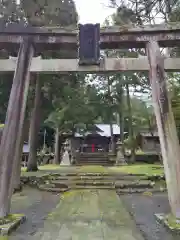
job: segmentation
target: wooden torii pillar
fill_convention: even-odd
[[[173,214],[176,218],[180,218],[180,148],[174,118],[172,111],[170,100],[168,96],[168,92],[166,78],[164,68],[164,59],[160,52],[160,49],[158,43],[154,41],[147,43],[147,53],[149,61],[150,68],[149,77],[152,89],[152,97],[159,135],[162,154],[164,167],[167,186],[168,194],[171,210]]]
[[[24,37],[19,51],[18,56],[17,64],[10,95],[6,117],[5,124],[2,137],[0,149],[0,217],[4,217],[8,215],[10,210],[10,206],[13,189],[14,172],[17,166],[19,160],[17,156],[18,156],[21,146],[22,148],[21,140],[27,99],[29,85],[30,75],[30,66],[34,51],[30,37]]]

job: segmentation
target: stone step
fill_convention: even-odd
[[[100,163],[104,163],[109,162],[107,158],[106,160],[100,159],[77,159],[77,162],[81,162],[84,163],[89,162]]]
[[[39,186],[39,190],[51,192],[58,193],[62,193],[70,190],[74,190],[79,189],[77,190],[86,189],[102,189],[115,190],[115,187],[113,186],[83,186],[85,187],[79,186],[73,186],[70,188],[58,188],[46,186],[42,185],[43,186]],[[127,188],[129,189],[117,189],[117,193],[121,195],[122,194],[133,194],[143,193],[147,192],[147,194],[150,193],[148,194],[159,192],[163,192],[167,190],[165,189],[162,190],[158,189],[152,189],[148,188],[140,189],[133,189]]]
[[[103,156],[97,155],[85,155],[87,156],[83,155],[77,156],[78,159],[108,159],[108,156],[104,156],[102,155]]]
[[[106,157],[107,159],[108,155],[108,154],[100,152],[98,153],[80,153],[75,156],[80,157],[88,157],[86,158],[92,157],[96,158],[101,157]]]
[[[108,159],[108,156],[104,155],[80,155],[76,157],[79,159]]]
[[[50,182],[56,186],[58,186],[62,184],[65,184],[69,186],[75,185],[79,185],[83,186],[90,185],[95,186],[93,185],[104,186],[102,185],[110,186],[115,185],[115,182],[113,181],[107,181],[101,180],[103,181],[86,180],[87,181],[82,180],[72,181],[69,180],[65,181],[52,181]]]
[[[82,163],[75,163],[75,166],[81,166],[79,167],[84,166],[96,166],[94,165],[107,167],[114,165],[113,164],[109,163],[100,163],[102,164],[96,163],[84,163],[86,164]]]
[[[126,188],[153,188],[153,186],[151,182],[149,181],[142,181],[138,182],[136,181],[132,182],[128,181],[103,181],[105,180],[99,181],[95,181],[89,180],[85,181],[81,180],[77,181],[72,181],[68,180],[66,181],[51,181],[46,185],[48,185],[52,187],[56,187],[55,188],[67,186],[71,188],[74,186],[83,186],[81,187],[88,186],[114,186],[117,188],[123,189]]]
[[[50,186],[52,185],[48,185],[44,184],[46,185],[39,185],[38,188],[39,190],[51,192],[57,192],[61,193],[65,192],[69,190],[69,188],[57,188]]]
[[[76,185],[72,185],[74,186],[70,186],[70,189],[99,189],[99,190],[103,189],[114,190],[115,188],[114,184],[113,186],[101,186],[93,185],[95,186],[91,185],[82,186]]]
[[[98,157],[100,158],[92,157],[83,158],[85,157],[80,157],[76,159],[79,161],[84,161],[82,162],[89,161],[108,161],[108,158],[106,157],[100,157],[102,158]]]
[[[110,162],[81,162],[77,161],[76,164],[76,166],[86,166],[90,165],[99,166],[106,166],[106,167],[114,165]]]
[[[85,164],[90,163],[99,164],[99,165],[103,163],[109,163],[109,161],[107,160],[91,160],[87,159],[89,160],[77,160],[78,163],[84,163]]]
[[[115,183],[115,187],[121,189],[129,188],[138,189],[149,188],[153,188],[154,184],[153,185],[151,181],[142,180],[144,181],[140,180],[142,181],[126,182],[128,181],[116,181]]]
[[[108,159],[108,157],[92,157],[94,156],[90,157],[89,156],[87,157],[80,157],[76,159],[87,161],[90,160],[101,160],[99,161],[103,160],[101,161],[107,161]]]
[[[86,181],[87,180],[108,180],[106,181],[111,180],[121,180],[132,181],[139,180],[145,178],[143,175],[143,177],[127,175],[126,176],[122,175],[103,175],[105,176],[101,175],[81,175],[77,176],[79,175],[73,176],[75,175],[71,175],[69,176],[57,176],[51,177],[51,180],[62,180],[60,181],[66,180],[75,181],[82,180]]]
[[[71,189],[115,189],[115,186],[113,185],[109,186],[105,185],[100,186],[94,185],[88,185],[84,186],[78,185],[72,185],[67,187],[69,188],[63,188],[56,186],[52,186],[52,184],[43,184],[45,185],[40,185],[37,187],[41,190],[53,192],[65,192]]]
[[[155,189],[150,188],[146,188],[142,189],[144,188],[140,189],[140,188],[138,189],[117,189],[117,193],[120,194],[124,194],[139,193],[143,193],[148,196],[149,194],[150,196],[152,192],[153,193],[166,192],[167,190],[166,188],[160,189],[155,188]]]
[[[104,177],[108,176],[117,177],[117,176],[122,177],[145,177],[145,175],[143,174],[129,174],[121,172],[105,171],[103,173],[103,169],[102,167],[102,172],[90,172],[92,171],[86,172],[82,172],[77,170],[77,172],[67,172],[57,173],[53,173],[49,176],[54,177],[67,177],[65,176],[72,177],[79,177],[92,176],[92,177],[96,176],[100,177],[100,176]]]
[[[108,161],[98,161],[94,160],[93,162],[93,160],[89,161],[91,160],[85,161],[81,161],[77,160],[77,163],[82,164],[92,164],[99,165],[111,163]]]

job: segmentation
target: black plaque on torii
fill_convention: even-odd
[[[79,61],[79,65],[99,65],[100,63],[100,24],[86,24],[84,25],[80,24],[78,25],[79,29],[79,46],[78,51]]]

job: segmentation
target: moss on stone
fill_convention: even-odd
[[[0,229],[2,225],[5,225],[11,223],[24,216],[23,214],[12,214],[8,215],[8,216],[4,218],[0,218]]]
[[[0,218],[0,226],[3,225],[8,224],[16,220],[16,217],[13,215],[8,215],[8,216],[4,218]]]
[[[166,183],[166,181],[164,180],[158,180],[160,181],[155,181],[155,188],[156,188],[163,189],[161,188],[166,189],[167,188]]]
[[[53,239],[62,239],[62,235],[63,236],[69,239],[114,239],[118,239],[119,235],[123,239],[142,239],[139,232],[136,227],[130,215],[126,210],[123,205],[122,201],[118,198],[115,191],[99,190],[84,190],[80,191],[73,191],[69,193],[63,194],[65,198],[64,200],[60,200],[60,202],[57,206],[49,216],[44,225],[44,229],[41,229],[41,232],[34,235],[34,238],[39,239],[46,239],[48,235]]]
[[[21,214],[14,214],[10,215],[6,216],[8,217],[2,218],[0,220],[0,234],[1,236],[5,236],[5,237],[7,236],[22,223],[25,221],[25,216]],[[0,239],[4,239],[5,238],[0,238]]]
[[[175,218],[172,214],[167,214],[161,213],[163,214],[155,214],[155,216],[160,223],[164,224],[165,227],[169,230],[175,233],[180,234],[180,219]]]
[[[176,219],[172,214],[170,214],[166,216],[165,220],[166,220],[169,227],[174,230],[180,230],[180,219]]]

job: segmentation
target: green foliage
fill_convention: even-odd
[[[136,138],[134,137],[129,137],[125,140],[124,141],[124,146],[128,149],[135,149],[139,146],[137,146]]]
[[[106,76],[96,76],[95,78],[99,89],[102,95],[107,99],[106,104],[109,109],[108,113],[108,117],[110,115],[112,116],[108,120],[112,122],[116,119],[113,118],[114,115],[119,115],[119,121],[122,128],[122,123],[127,131],[128,131],[132,139],[134,135],[136,135],[140,128],[146,128],[151,129],[153,124],[152,123],[153,115],[151,110],[144,101],[139,100],[136,96],[131,96],[137,93],[143,94],[148,96],[150,89],[147,74],[143,73],[120,72],[109,76],[110,80],[108,84]],[[141,23],[135,11],[131,8],[122,4],[117,7],[116,12],[112,16],[112,21],[113,25],[123,25],[128,24],[132,25],[141,24]],[[140,55],[145,55],[144,50],[138,49],[121,49],[123,50],[106,51],[104,54],[108,57],[127,57],[132,58],[137,57]],[[108,25],[110,24],[107,19],[104,25]],[[108,92],[107,88],[109,85],[110,91]],[[115,4],[115,1],[112,3]]]
[[[32,1],[26,0],[20,0],[22,8],[24,11],[28,22],[33,25],[39,26],[48,25],[52,25],[67,26],[74,25],[77,23],[77,19],[78,19],[74,1],[72,0],[30,0]]]
[[[118,25],[122,25],[136,23],[140,24],[142,23],[139,19],[135,12],[131,9],[127,7],[124,5],[120,5],[117,9],[116,13],[112,15],[113,22],[115,22],[117,26]]]
[[[10,92],[11,88],[12,82],[13,77],[12,74],[1,74],[0,77],[0,103],[1,101],[0,110],[0,122],[4,123],[5,119],[6,113],[8,102]]]
[[[16,0],[6,0],[4,1],[0,1],[0,19],[5,23],[11,22],[15,22],[24,21],[24,13],[23,9],[21,9],[20,5],[18,5]]]
[[[54,128],[59,128],[60,133],[61,132],[74,132],[76,128],[81,129],[87,128],[94,120],[96,118],[93,106],[90,102],[88,92],[91,92],[90,91],[89,87],[86,91],[84,84],[86,83],[82,83],[79,76],[77,76],[77,81],[68,85],[64,86],[62,90],[62,94],[54,103],[54,111],[52,111],[46,121],[49,125],[50,126]]]
[[[143,128],[149,130],[147,131],[153,132],[156,128],[155,117],[153,111],[153,107],[151,106],[148,107],[146,102],[136,97],[131,97],[131,101],[132,113],[132,123],[134,131],[135,136],[136,135],[140,132],[139,131],[143,129]]]

